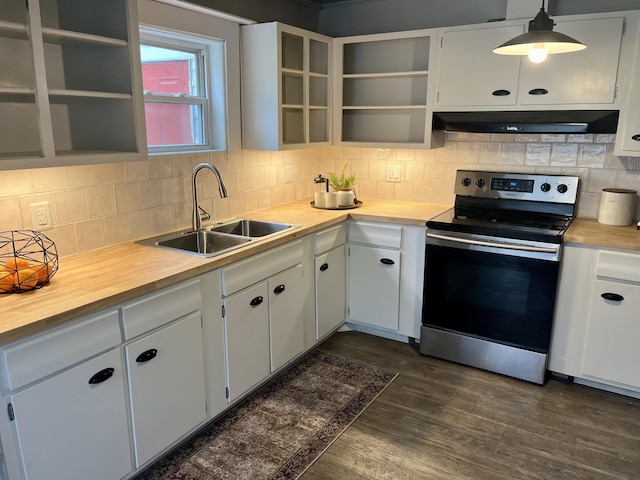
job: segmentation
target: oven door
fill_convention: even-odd
[[[423,310],[423,322],[424,326],[546,354],[549,348],[559,268],[560,245],[449,232],[435,232],[428,230],[427,236]]]

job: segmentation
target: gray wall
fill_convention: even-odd
[[[294,0],[187,0],[193,3],[234,15],[261,22],[268,22],[276,20],[283,23],[318,32],[319,27],[319,7],[312,4],[312,2],[298,2]]]
[[[188,0],[194,3],[259,22],[278,21],[335,37],[363,34],[481,23],[491,19],[504,18],[506,14],[507,0],[350,0],[326,5],[322,8],[312,0]],[[640,0],[555,0],[552,4],[551,15],[566,15],[640,9]],[[541,0],[529,0],[537,5],[534,12],[540,7]]]
[[[504,18],[506,14],[507,0],[366,0],[360,1],[355,0],[323,8],[320,12],[320,32],[333,37],[385,32],[481,23],[491,19]],[[552,15],[564,15],[640,9],[640,0],[556,0]],[[538,11],[542,1],[530,0],[538,5],[533,9],[534,14]]]

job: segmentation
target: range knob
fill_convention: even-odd
[[[558,184],[557,191],[560,193],[566,193],[568,189],[568,186],[565,184],[560,184],[559,186]]]
[[[467,187],[468,186],[471,184],[471,179],[467,177],[464,177],[461,182],[463,186]]]
[[[548,183],[543,183],[540,188],[544,192],[549,192],[551,189],[551,185]]]
[[[480,188],[484,187],[486,182],[485,181],[484,179],[479,179],[476,181],[476,185],[479,189]]]

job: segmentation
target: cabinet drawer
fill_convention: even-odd
[[[271,249],[265,252],[234,263],[228,266],[223,269],[223,296],[228,296],[275,274],[294,266],[302,261],[303,257],[303,245],[301,239],[276,248]]]
[[[346,243],[347,231],[346,224],[342,223],[333,227],[326,229],[315,234],[315,249],[314,253],[317,255],[328,251],[342,244]]]
[[[111,310],[78,322],[72,325],[64,326],[53,331],[44,333],[19,342],[2,349],[2,356],[4,367],[4,390],[14,390],[107,350],[121,343],[117,310]]]
[[[403,227],[401,226],[359,222],[351,222],[349,225],[349,242],[388,247],[393,248],[401,248],[402,242],[402,235]]]
[[[616,252],[600,251],[597,259],[596,274],[599,277],[605,277],[625,281],[640,283],[640,254],[632,254]]]
[[[128,340],[200,309],[202,304],[199,278],[181,283],[176,286],[165,289],[155,294],[146,296],[136,301],[131,302],[121,307],[123,334],[124,339]]]

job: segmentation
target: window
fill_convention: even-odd
[[[141,29],[141,56],[147,141],[150,154],[226,150],[225,135],[225,102],[218,99],[224,99],[224,41],[187,36],[164,31]]]

